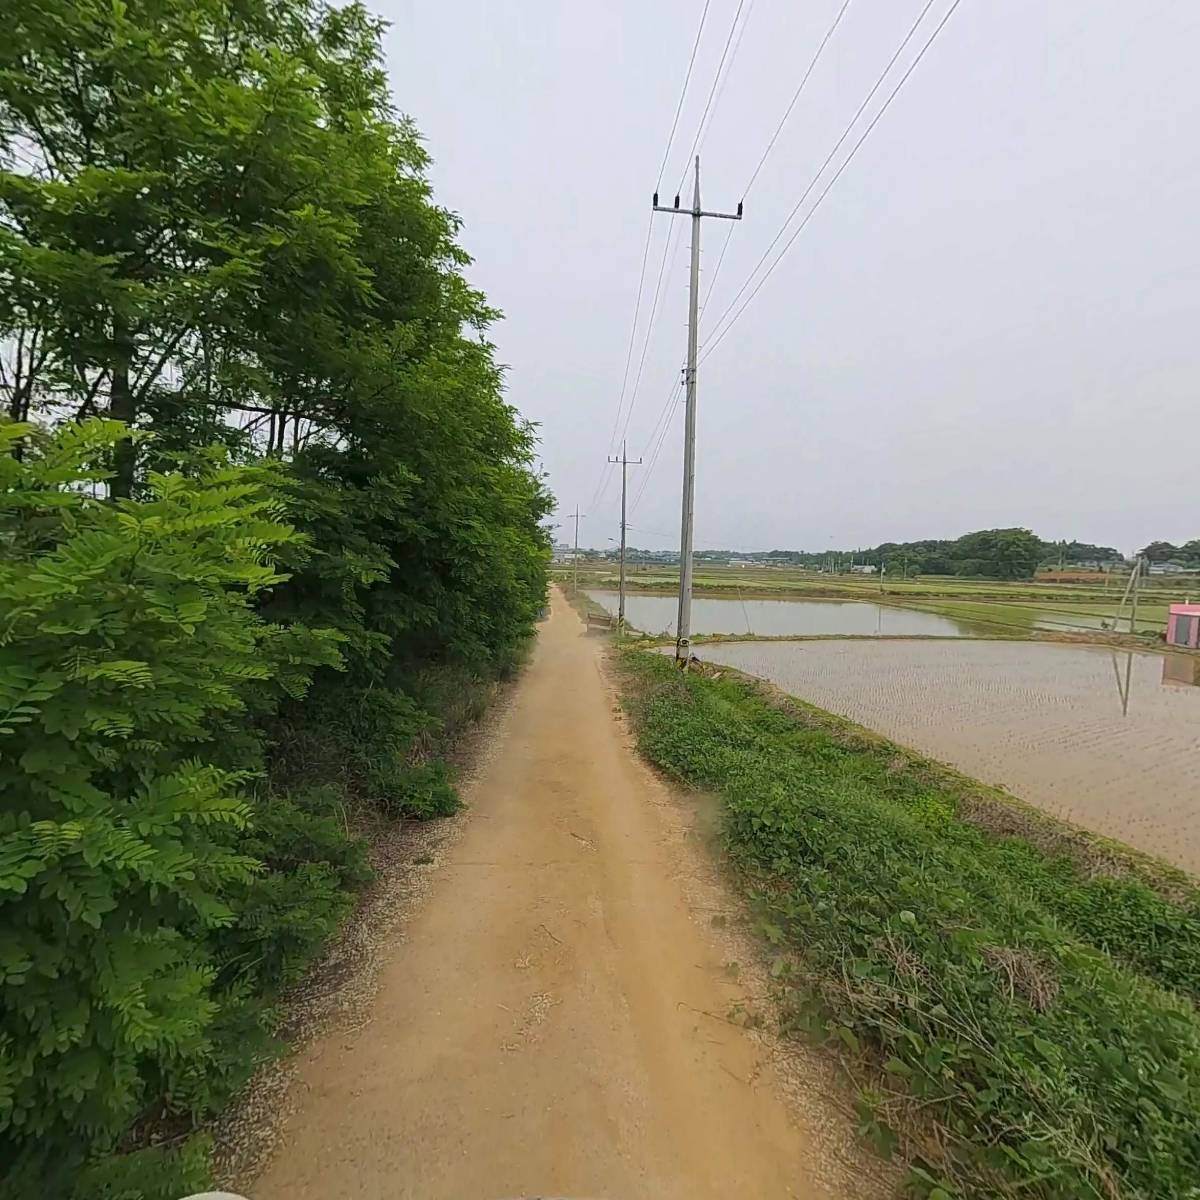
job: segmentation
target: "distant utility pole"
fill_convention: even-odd
[[[578,505],[576,505],[574,516],[574,544],[572,564],[573,566],[573,592],[577,594],[578,586],[577,565],[578,561],[579,539],[579,525],[580,515]]]
[[[621,498],[619,595],[618,632],[623,631],[625,620],[626,558],[626,529],[627,466],[631,464],[637,465],[642,463],[642,459],[631,460],[627,458],[626,442],[622,442],[622,453],[620,459],[610,456],[606,459],[610,463],[619,463],[622,467]]]
[[[1129,615],[1129,634],[1133,636],[1135,631],[1138,601],[1139,582],[1143,567],[1143,560],[1139,555],[1135,560],[1126,588],[1118,605],[1114,619],[1114,630],[1117,628],[1127,601],[1131,604]]]
[[[743,204],[739,201],[736,213],[705,212],[700,207],[700,162],[698,154],[695,159],[693,202],[691,211],[680,208],[680,197],[676,194],[673,207],[660,206],[657,191],[653,197],[653,211],[677,215],[691,215],[691,249],[687,367],[685,372],[686,396],[681,534],[679,603],[677,620],[676,659],[686,667],[690,654],[690,634],[695,473],[695,442],[696,420],[700,241],[701,221],[704,217],[734,220],[742,219]]]
[[[1140,555],[1136,560],[1133,574],[1130,619],[1130,635],[1136,635],[1136,624],[1140,579],[1142,571],[1142,559]]]

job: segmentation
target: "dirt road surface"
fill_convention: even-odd
[[[256,1200],[481,1200],[540,1195],[648,1200],[863,1196],[862,1178],[846,1158],[849,1122],[821,1095],[829,1081],[792,1082],[789,1100],[764,1040],[725,1020],[748,984],[731,966],[718,912],[729,902],[694,823],[695,801],[674,794],[637,759],[604,675],[602,639],[587,636],[579,618],[557,592],[530,664],[495,734],[498,741],[468,793],[468,823],[437,871],[430,894],[384,967],[372,1020],[353,1035],[333,1033],[313,1047],[300,1065],[300,1100],[268,1168],[250,1193]]]

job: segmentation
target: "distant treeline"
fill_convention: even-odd
[[[887,542],[865,549],[812,552],[774,550],[756,557],[803,566],[822,567],[830,564],[844,568],[852,563],[886,568],[888,573],[1030,578],[1039,567],[1106,569],[1123,566],[1128,558],[1116,548],[1074,541],[1045,541],[1026,529],[1012,528],[971,532],[956,539],[930,539],[904,543]],[[1200,568],[1200,538],[1178,545],[1163,541],[1153,541],[1136,553],[1149,564],[1173,562],[1181,566]]]
[[[956,539],[928,539],[902,543],[886,542],[874,547],[818,553],[774,550],[764,555],[764,559],[816,567],[861,564],[885,569],[888,574],[923,574],[969,576],[1009,579],[1029,579],[1041,565],[1098,566],[1123,563],[1125,557],[1115,548],[1076,542],[1046,542],[1028,529],[1008,528],[970,532]]]
[[[1200,567],[1200,539],[1193,539],[1178,546],[1166,541],[1153,541],[1139,551],[1139,555],[1150,563],[1176,562],[1182,565]]]
[[[695,552],[698,562],[724,562],[730,560],[843,571],[859,566],[885,570],[888,575],[948,575],[1005,579],[1030,579],[1039,568],[1118,569],[1130,561],[1118,548],[1075,541],[1045,541],[1026,528],[1008,528],[970,532],[956,539],[927,539],[902,543],[885,542],[873,547],[816,551],[777,549],[756,552],[730,549],[708,549]],[[1136,553],[1149,564],[1170,563],[1200,569],[1200,538],[1179,545],[1155,540]],[[626,559],[633,562],[667,564],[679,562],[677,550],[647,550],[629,546]],[[580,551],[584,558],[599,559],[609,556],[601,550]]]

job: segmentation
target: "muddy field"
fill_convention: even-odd
[[[929,613],[900,609],[863,601],[782,600],[749,598],[741,600],[694,597],[692,604],[692,633],[697,634],[822,635],[911,636],[969,637],[973,629],[969,623]],[[626,620],[633,628],[649,634],[674,634],[677,611],[676,597],[632,593],[626,598]],[[588,597],[615,615],[618,610],[618,592],[598,589],[586,591]]]
[[[751,672],[818,706],[855,721],[989,783],[998,784],[1048,811],[1200,874],[1200,691],[1193,657],[1117,652],[1096,647],[977,641],[830,642],[713,644],[699,647],[700,658]]]

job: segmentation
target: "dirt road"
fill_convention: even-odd
[[[601,641],[587,636],[578,617],[557,593],[531,662],[496,733],[498,743],[468,792],[468,824],[437,872],[428,900],[385,967],[372,1021],[354,1035],[334,1034],[312,1049],[301,1066],[301,1100],[273,1160],[250,1194],[257,1200],[481,1200],[546,1194],[640,1200],[859,1196],[829,1143],[829,1127],[848,1123],[822,1106],[815,1080],[798,1109],[785,1099],[764,1043],[723,1019],[748,986],[728,964],[729,947],[711,916],[728,904],[694,825],[695,802],[676,796],[640,763],[615,712],[615,698],[603,675]]]

